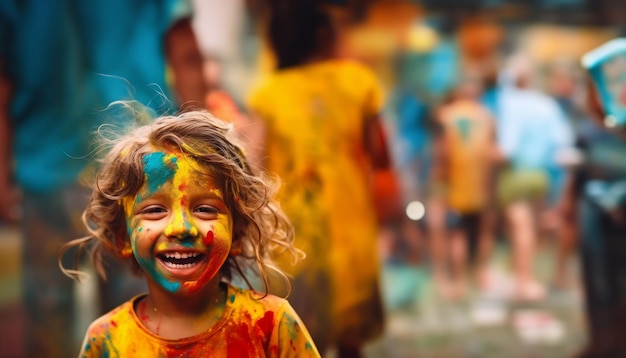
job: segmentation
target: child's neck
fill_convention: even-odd
[[[203,290],[194,295],[184,296],[176,296],[165,292],[152,290],[136,307],[137,315],[148,329],[159,336],[170,339],[178,339],[193,336],[207,331],[219,321],[225,309],[227,290],[227,286],[216,279],[208,284]]]
[[[305,64],[313,64],[326,61],[344,58],[346,57],[345,55],[340,49],[337,44],[333,44],[323,48],[313,54],[306,59]]]
[[[331,60],[336,58],[334,55],[330,54],[317,54],[312,56],[307,59],[306,64],[313,64]]]

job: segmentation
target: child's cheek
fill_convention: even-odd
[[[144,229],[138,221],[138,220],[134,219],[130,216],[126,215],[126,221],[128,233],[129,237],[133,240],[140,234],[144,231]]]
[[[162,250],[166,247],[159,247],[164,245],[164,243],[160,243],[155,246],[154,244],[158,239],[158,231],[144,226],[140,226],[133,230],[131,237],[131,242],[134,255],[136,258],[141,260],[146,263],[153,259],[154,250]]]

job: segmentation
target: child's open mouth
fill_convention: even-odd
[[[201,262],[205,259],[205,255],[200,253],[194,252],[170,252],[166,253],[157,255],[161,261],[167,266],[174,269],[184,269],[191,268]]]

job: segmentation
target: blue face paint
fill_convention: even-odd
[[[172,292],[176,292],[180,289],[181,283],[176,281],[172,282],[165,279],[157,270],[152,261],[143,259],[137,255],[135,256],[138,262],[147,272],[149,277],[151,277],[156,280],[159,285],[168,291]]]
[[[162,152],[153,152],[146,155],[143,159],[145,176],[146,180],[147,195],[156,191],[164,184],[173,178],[177,168],[177,158],[174,156],[168,156]]]

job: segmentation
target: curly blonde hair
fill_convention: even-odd
[[[278,180],[252,167],[248,161],[233,126],[214,117],[206,111],[195,110],[173,116],[164,116],[156,119],[153,123],[133,129],[129,133],[111,141],[111,148],[102,160],[94,182],[92,194],[82,218],[89,235],[67,243],[61,255],[73,247],[78,247],[78,254],[88,248],[95,270],[106,279],[104,256],[108,253],[121,260],[129,260],[136,274],[141,272],[138,264],[133,256],[125,258],[121,250],[129,239],[122,198],[135,196],[145,182],[143,156],[156,150],[174,147],[194,159],[221,183],[225,203],[233,218],[233,242],[241,240],[242,253],[237,256],[229,256],[219,272],[227,279],[232,279],[234,273],[239,273],[251,288],[252,286],[244,272],[247,267],[258,272],[264,282],[266,294],[268,290],[267,268],[274,270],[284,277],[283,273],[273,265],[270,258],[272,253],[279,251],[291,253],[296,261],[304,254],[293,246],[293,228],[274,198],[279,186]],[[75,267],[69,269],[60,264],[62,271],[68,276],[78,279],[82,273]]]

